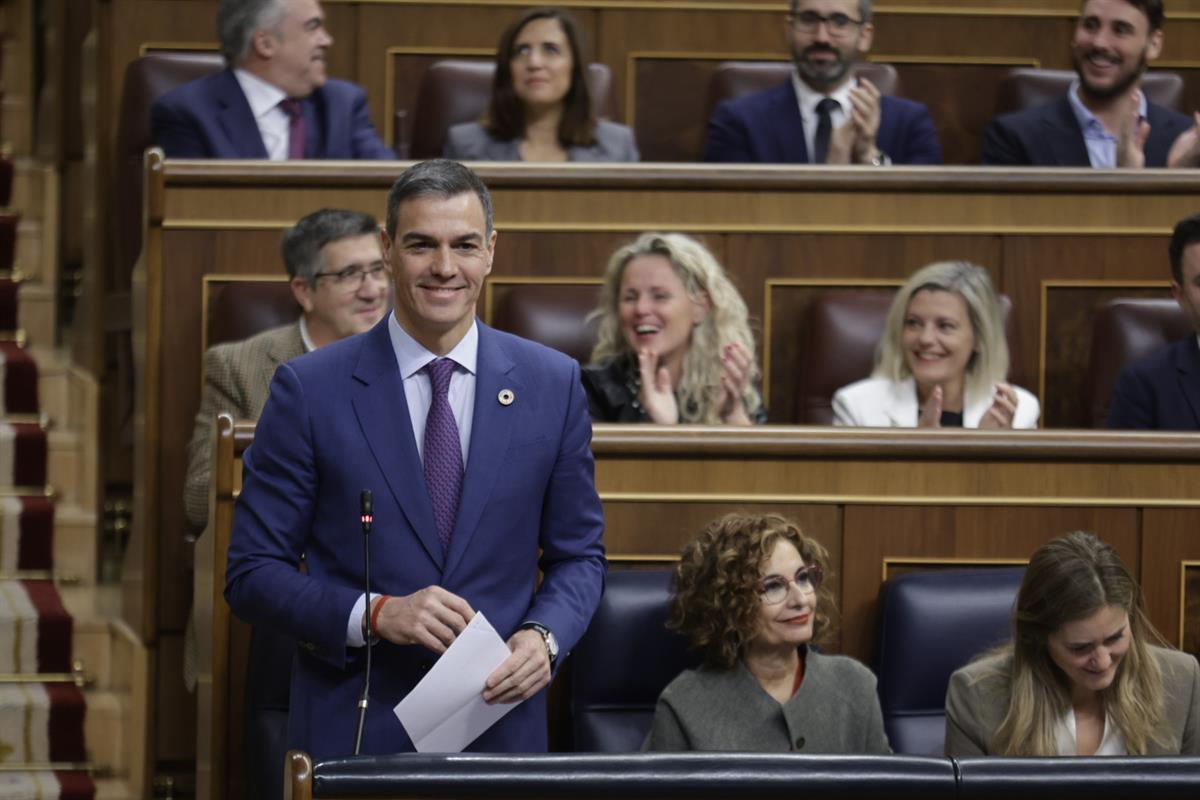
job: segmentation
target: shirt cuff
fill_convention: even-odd
[[[347,625],[347,647],[362,647],[365,643],[363,632],[363,617],[366,606],[366,598],[360,594],[351,610]],[[371,593],[370,597],[372,601],[381,595],[378,593]]]

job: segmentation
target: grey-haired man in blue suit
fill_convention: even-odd
[[[381,142],[370,121],[366,93],[353,83],[327,78],[325,54],[334,41],[325,27],[325,16],[318,0],[221,0],[216,24],[227,69],[184,85],[164,95],[151,108],[152,137],[170,158],[288,159],[395,159],[394,153]]]

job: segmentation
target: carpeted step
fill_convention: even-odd
[[[51,581],[27,580],[0,580],[0,674],[69,673],[71,669],[73,619],[64,606],[56,588]]]
[[[18,329],[18,297],[21,281],[8,277],[0,278],[0,334],[14,334]],[[5,241],[5,236],[3,220],[5,215],[0,214],[0,270],[8,269],[3,264]],[[12,244],[15,240],[15,226],[13,236],[8,238],[8,257],[10,264],[13,256]]]
[[[41,772],[10,772],[0,773],[0,796],[9,800],[92,800],[97,797],[97,787],[92,778],[85,772],[73,771],[43,771]]]
[[[6,207],[10,205],[12,198],[12,190],[14,179],[14,164],[10,158],[0,156],[0,207]]]
[[[15,342],[0,342],[0,404],[0,414],[38,414],[40,410],[38,392],[38,372],[36,363],[31,354]]]
[[[37,423],[0,422],[0,486],[35,487],[44,487],[47,481],[47,432]]]
[[[80,764],[86,761],[84,742],[84,722],[86,714],[86,702],[82,691],[71,683],[0,683],[0,764],[18,765],[39,764]]]
[[[0,575],[28,571],[50,571],[54,566],[53,550],[54,540],[55,506],[49,498],[42,496],[26,496],[22,497],[0,497]]]
[[[15,262],[17,231],[20,218],[19,214],[8,212],[0,212],[0,271],[5,272],[12,270]]]

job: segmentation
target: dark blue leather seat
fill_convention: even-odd
[[[604,594],[587,632],[572,654],[571,712],[575,751],[584,752],[627,752],[639,750],[648,730],[659,693],[677,674],[700,661],[690,652],[686,638],[665,628],[670,587],[671,570],[609,571]]]
[[[978,655],[1010,638],[1011,613],[1024,568],[1004,568],[908,573],[886,582],[884,590],[877,661],[880,700],[888,739],[895,752],[919,755],[942,755],[944,746],[945,696],[950,675]]]

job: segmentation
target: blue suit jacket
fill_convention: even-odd
[[[1122,370],[1115,387],[1107,421],[1109,428],[1177,430],[1200,430],[1200,349],[1195,335],[1191,335],[1129,365]]]
[[[718,105],[709,121],[705,160],[711,162],[750,163],[810,163],[795,88],[790,80],[757,93],[724,101]],[[885,96],[881,100],[881,120],[875,143],[896,164],[940,164],[942,160],[937,132],[925,105],[901,98]]]
[[[1081,128],[1065,94],[1060,99],[1039,106],[998,116],[991,121],[985,131],[982,163],[989,165],[1091,167]],[[1173,110],[1147,102],[1147,117],[1151,130],[1144,149],[1146,167],[1164,167],[1171,146],[1179,135],[1193,125],[1190,118]]]
[[[326,346],[278,368],[252,445],[244,456],[244,485],[236,507],[225,594],[234,612],[247,621],[291,634],[301,641],[292,678],[288,743],[320,759],[351,754],[366,649],[346,647],[347,621],[362,590],[362,537],[358,520],[360,491],[373,491],[375,524],[370,537],[372,591],[403,596],[435,583],[469,601],[507,639],[524,621],[538,621],[554,631],[564,655],[581,637],[601,596],[605,571],[602,510],[594,487],[591,428],[577,363],[562,354],[480,324],[474,419],[458,516],[448,553],[442,554],[386,318],[370,332]],[[371,701],[364,732],[363,754],[412,750],[411,742],[392,710],[433,665],[437,655],[423,648],[381,642],[374,647]],[[477,751],[545,751],[547,743],[544,691],[513,710],[471,745]],[[516,401],[505,406],[496,399],[502,389],[512,390]],[[307,574],[296,571],[304,554]]]
[[[152,137],[169,158],[267,159],[267,153],[250,107],[232,71],[227,69],[180,86],[158,99],[151,108]],[[344,81],[330,79],[302,102],[307,124],[305,159],[367,159],[394,160],[396,155],[378,137],[370,121],[366,95],[360,87]]]

